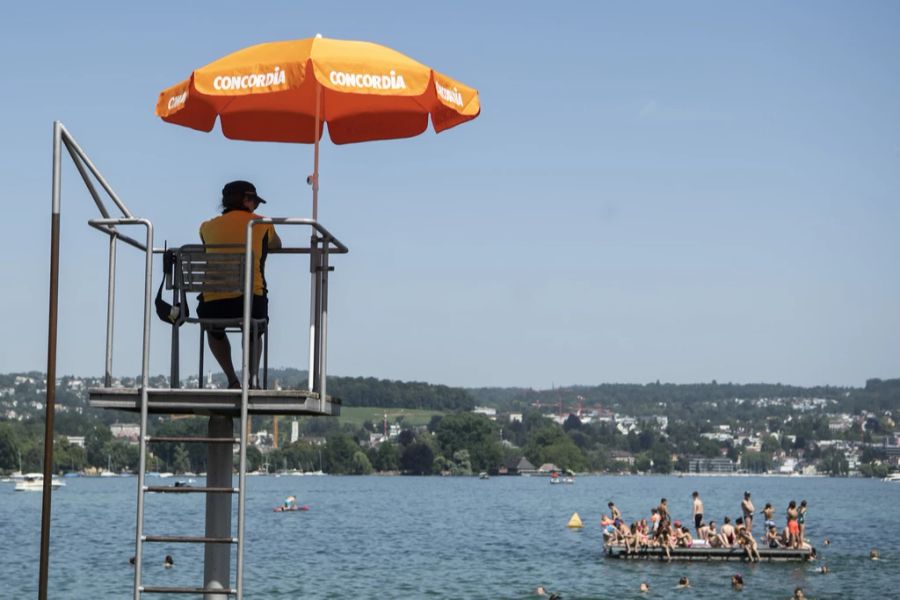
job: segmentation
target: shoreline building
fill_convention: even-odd
[[[695,457],[689,459],[689,466],[688,471],[691,473],[709,473],[732,474],[736,470],[734,460],[722,457],[718,458],[713,458]]]

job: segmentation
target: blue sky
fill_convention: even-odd
[[[208,2],[142,4],[57,2],[11,4],[0,24],[0,48],[5,86],[0,113],[0,170],[9,211],[0,226],[4,327],[0,371],[45,369],[52,121],[62,120],[134,213],[154,220],[158,245],[195,242],[198,223],[214,215],[222,183],[239,177],[255,181],[271,216],[309,216],[312,146],[236,142],[163,123],[152,112],[159,91],[220,56],[259,42],[315,36],[381,42],[480,90],[482,116],[442,134],[397,141],[322,147],[320,221],[352,248],[336,260],[331,292],[329,372],[472,386],[534,386],[623,382],[763,381],[802,384],[862,385],[868,377],[898,377],[900,349],[900,167],[900,5],[895,3],[541,2],[380,3]],[[70,164],[64,170],[59,373],[102,374],[105,316],[106,239],[84,223],[96,212]],[[269,266],[273,324],[272,365],[305,366],[306,266],[275,256]],[[121,249],[114,372],[133,375],[139,369],[140,255]],[[166,372],[168,328],[154,323],[152,372]],[[184,343],[192,354],[196,333],[184,331]]]

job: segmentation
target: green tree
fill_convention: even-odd
[[[860,474],[865,477],[884,478],[890,473],[890,468],[887,464],[871,463],[866,464],[861,464],[859,468]]]
[[[673,464],[671,456],[671,451],[666,444],[658,441],[650,448],[650,457],[653,463],[652,468],[653,472],[665,474],[673,472]]]
[[[436,414],[437,415],[432,415],[427,426],[428,432],[435,433],[444,415]]]
[[[562,436],[551,444],[541,448],[540,452],[541,462],[548,462],[556,464],[559,468],[580,472],[586,470],[586,460],[583,452],[566,436]]]
[[[778,451],[781,447],[779,442],[775,436],[771,435],[767,435],[762,438],[761,447],[761,451],[770,454]]]
[[[14,428],[10,423],[0,423],[0,470],[4,470],[11,471],[19,469],[19,457],[18,450],[20,443]]]
[[[353,454],[352,461],[352,474],[363,475],[372,474],[373,468],[366,454],[362,450],[358,450]]]
[[[650,471],[651,467],[651,460],[649,454],[645,452],[635,455],[635,459],[633,467],[633,471],[638,472],[642,472],[644,473]]]
[[[539,466],[541,464],[552,461],[546,457],[545,449],[563,440],[566,436],[558,426],[544,420],[541,427],[533,429],[528,437],[524,449],[525,454],[532,463]]]
[[[574,414],[569,414],[563,424],[564,431],[569,432],[573,430],[578,430],[582,428],[582,423],[578,416]]]
[[[822,471],[831,476],[846,476],[849,472],[849,463],[843,451],[830,447],[823,450],[820,462],[820,467]]]
[[[753,473],[765,473],[772,469],[773,463],[773,459],[771,454],[767,452],[763,452],[745,451],[741,458],[741,466],[747,471]]]
[[[396,471],[399,467],[399,454],[395,445],[388,441],[384,441],[379,445],[375,454],[375,459],[372,466],[379,471]]]
[[[139,447],[122,440],[113,440],[107,444],[107,454],[111,465],[114,471],[120,471],[127,470],[132,472],[137,470],[139,466]],[[188,459],[188,467],[190,467],[190,462]]]
[[[256,471],[260,469],[263,463],[263,456],[261,451],[255,446],[249,445],[246,450],[247,471]],[[235,455],[235,462],[239,461],[239,457]]]
[[[452,475],[472,475],[473,471],[468,450],[459,450],[453,454]]]
[[[359,448],[354,439],[348,435],[343,433],[336,433],[328,436],[324,453],[325,460],[328,472],[334,474],[351,474],[355,472],[354,457]]]
[[[472,413],[453,413],[444,416],[437,428],[436,435],[439,446],[445,456],[454,456],[458,451],[467,450],[471,462],[470,469],[481,471],[494,471],[499,465],[502,455],[498,435],[493,424],[485,415]]]
[[[191,471],[189,455],[183,444],[179,444],[175,447],[173,463],[173,468],[175,473],[183,473]]]
[[[101,423],[97,423],[85,434],[85,442],[86,458],[89,466],[106,468],[108,463],[108,444],[112,441],[113,437],[107,425]]]
[[[434,453],[430,446],[423,441],[416,440],[403,449],[400,459],[400,468],[404,473],[412,475],[424,475],[431,474],[434,460]]]
[[[54,459],[56,471],[69,471],[76,472],[85,468],[85,453],[84,449],[76,445],[70,443],[65,436],[58,436],[54,445]]]

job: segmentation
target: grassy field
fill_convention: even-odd
[[[446,414],[441,411],[401,408],[359,407],[341,407],[340,423],[350,423],[357,427],[361,426],[365,420],[378,424],[383,422],[386,413],[389,424],[395,423],[399,417],[403,417],[402,424],[412,426],[427,425],[433,415],[441,415]]]

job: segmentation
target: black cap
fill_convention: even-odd
[[[250,182],[242,180],[238,180],[227,183],[222,190],[223,199],[228,197],[241,196],[241,197],[246,195],[254,197],[259,203],[265,203],[266,201],[257,194],[255,186]]]

